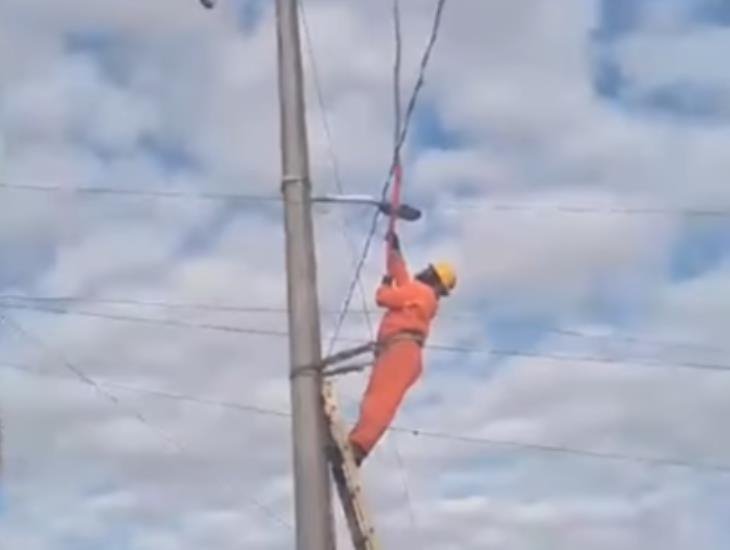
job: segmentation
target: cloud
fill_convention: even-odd
[[[432,342],[473,348],[484,353],[427,352],[427,374],[410,395],[397,423],[447,434],[446,440],[392,432],[365,468],[366,488],[384,546],[443,548],[647,548],[727,547],[722,508],[730,487],[717,472],[538,451],[528,444],[720,465],[730,462],[730,450],[719,435],[726,412],[726,373],[671,366],[679,362],[722,362],[727,274],[723,254],[680,279],[671,263],[703,238],[718,238],[725,226],[673,213],[682,208],[718,208],[727,203],[727,139],[721,109],[699,119],[656,116],[646,108],[630,109],[596,89],[594,31],[606,25],[605,5],[575,0],[557,12],[549,1],[449,4],[419,111],[406,155],[406,197],[425,211],[424,223],[401,227],[407,255],[414,269],[436,258],[452,259],[459,267],[460,291],[444,306]],[[0,548],[158,548],[291,548],[292,497],[288,419],[176,398],[190,396],[286,411],[289,404],[286,339],[64,314],[62,310],[284,332],[287,321],[280,311],[257,313],[65,302],[55,312],[3,310],[32,336],[3,327],[3,351],[0,368],[5,462]],[[273,5],[231,1],[205,13],[196,4],[162,1],[133,7],[82,0],[5,2],[0,30],[0,109],[4,150],[0,179],[20,183],[276,194],[279,162]],[[70,295],[277,308],[286,304],[280,205],[0,191],[1,294]],[[316,0],[305,4],[333,144],[347,192],[377,193],[389,163],[392,138],[390,5]],[[648,96],[677,82],[691,82],[688,98],[703,103],[701,90],[724,87],[722,71],[708,71],[707,52],[721,47],[725,31],[715,25],[676,29],[659,16],[644,15],[611,44],[611,53],[629,82],[620,99]],[[369,211],[315,208],[320,292],[327,335],[352,273],[353,250],[367,231]],[[314,191],[332,191],[330,146],[324,135],[307,52],[308,100]],[[404,4],[404,89],[409,90],[431,21],[432,2]],[[356,375],[337,381],[349,419],[354,414],[366,376]],[[382,271],[379,233],[363,280],[367,300]],[[368,330],[362,314],[348,318],[343,334],[365,339]],[[101,384],[102,393],[79,380],[64,362],[69,361]],[[485,353],[512,346],[533,354],[533,358]],[[447,438],[466,434],[492,440],[479,445]],[[642,206],[659,210],[654,216],[616,212]],[[567,213],[561,206],[585,206],[589,212]]]

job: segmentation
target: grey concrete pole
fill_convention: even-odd
[[[286,243],[291,368],[292,376],[291,389],[295,493],[297,550],[334,550],[335,545],[328,465],[325,452],[326,428],[322,398],[322,382],[320,374],[311,369],[296,372],[296,368],[316,363],[321,360],[320,326],[311,206],[311,197],[300,41],[296,0],[277,0],[280,108],[281,112],[281,134]]]

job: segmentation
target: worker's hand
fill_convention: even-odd
[[[392,249],[396,251],[400,252],[400,241],[398,235],[393,231],[389,231],[386,235],[386,240]]]
[[[382,279],[381,284],[384,286],[392,286],[393,282],[393,277],[389,275],[384,275]]]

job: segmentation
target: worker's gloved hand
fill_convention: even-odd
[[[389,275],[384,275],[382,279],[381,284],[384,286],[392,286],[393,282],[393,277]]]
[[[389,231],[386,235],[386,240],[392,249],[396,251],[400,252],[400,241],[398,235],[393,231]]]

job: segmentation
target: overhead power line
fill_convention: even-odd
[[[138,197],[154,199],[187,199],[238,202],[264,202],[281,203],[283,198],[276,196],[220,192],[175,190],[167,189],[139,188],[128,188],[93,186],[79,186],[52,184],[31,184],[0,182],[0,189],[8,190],[75,195],[100,196],[119,196]]]
[[[395,53],[395,58],[393,74],[394,86],[393,94],[394,108],[394,148],[398,152],[398,141],[400,137],[402,121],[401,94],[402,35],[401,22],[401,9],[399,0],[393,0],[393,22]],[[404,459],[400,451],[397,438],[393,437],[392,441],[394,454],[403,489],[410,522],[415,534],[420,537],[413,502],[412,492],[410,486],[410,481]],[[363,298],[363,303],[367,308],[367,301],[364,296],[362,277],[358,274],[358,287]],[[330,348],[334,350],[336,334],[335,332]],[[394,163],[400,165],[400,159],[397,152],[398,156],[394,158]],[[375,338],[371,330],[371,339]],[[357,267],[356,260],[353,265]]]
[[[6,309],[32,311],[60,315],[96,318],[116,321],[190,329],[196,329],[258,336],[279,337],[284,338],[288,337],[288,331],[240,327],[228,325],[209,323],[197,323],[167,319],[158,319],[118,314],[66,309],[57,307],[14,304],[0,304],[0,309]]]
[[[122,407],[121,401],[112,393],[106,390],[93,379],[61,353],[48,347],[43,341],[26,330],[23,326],[6,315],[0,314],[0,322],[10,328],[24,339],[34,346],[39,348],[44,354],[51,354],[70,372],[81,382],[91,387],[96,393],[116,407]],[[178,451],[182,450],[181,446],[174,438],[162,431],[145,417],[141,412],[135,410],[131,412],[138,421],[157,434],[171,445]]]
[[[482,355],[498,357],[538,359],[562,363],[575,363],[579,362],[599,364],[607,364],[656,368],[677,368],[721,372],[730,372],[730,364],[707,361],[682,361],[651,358],[614,357],[591,355],[559,354],[519,349],[484,348],[435,343],[426,345],[426,349],[432,352],[441,353],[471,355]],[[73,310],[54,307],[27,305],[7,305],[0,303],[0,310],[23,310],[58,315],[97,318],[115,321],[164,326],[185,329],[211,331],[266,337],[285,338],[289,332],[282,330],[257,329],[210,323],[199,323],[125,315]],[[340,337],[339,341],[354,344],[362,344],[362,339]]]
[[[468,204],[441,202],[430,207],[429,212],[458,212],[482,210],[500,213],[532,213],[578,215],[653,216],[679,216],[687,218],[721,219],[730,217],[730,208],[717,208],[697,206],[653,206],[649,205],[625,206],[617,206],[549,203],[543,204],[513,202],[513,203],[492,202],[486,197],[478,197]],[[29,184],[0,182],[0,190],[36,192],[64,195],[92,197],[111,196],[150,199],[191,200],[235,202],[271,203],[282,203],[282,197],[276,196],[230,193],[156,189],[142,189],[44,184]]]
[[[573,446],[495,438],[485,436],[462,434],[395,425],[388,431],[429,439],[484,446],[513,448],[518,451],[530,451],[545,454],[571,456],[593,460],[631,463],[653,467],[679,467],[701,472],[707,472],[723,474],[730,474],[730,464],[702,462],[681,458],[647,456],[618,452],[586,449]],[[239,414],[254,414],[284,419],[291,417],[290,413],[274,408],[250,405],[181,393],[108,382],[97,382],[102,386],[164,399],[168,399],[191,403],[202,406],[224,408]],[[29,366],[7,363],[0,363],[0,367],[36,376],[59,376]]]
[[[114,406],[130,414],[138,421],[171,445],[178,454],[186,455],[186,448],[172,436],[153,423],[140,411],[125,406],[119,398],[104,385],[98,382],[61,352],[48,346],[45,342],[28,331],[19,323],[7,316],[0,314],[0,323],[4,324],[9,327],[32,345],[39,348],[44,354],[51,355],[64,366],[66,370],[73,374],[74,378],[79,382],[91,387],[97,394]],[[245,497],[251,507],[256,509],[277,523],[293,530],[293,526],[273,510],[256,499],[250,496]]]
[[[345,192],[328,117],[324,93],[317,62],[313,41],[306,14],[305,4],[304,0],[299,0],[299,4],[306,43],[308,47],[317,98],[319,105],[324,134],[327,142],[330,161],[334,180],[337,191],[341,194]],[[398,7],[398,0],[394,0],[394,19],[396,27],[397,58],[396,69],[396,138],[398,138],[400,115],[399,93],[400,45],[400,15]],[[403,460],[395,440],[393,440],[393,448],[404,485],[407,504],[412,525],[416,525],[411,496]],[[362,311],[370,339],[374,339],[374,328],[362,277],[358,276],[356,282],[357,289],[362,303]],[[347,218],[342,214],[341,218],[344,238],[349,250],[353,269],[357,269],[358,258],[355,244],[350,233]],[[330,340],[328,354],[332,354],[336,345],[339,334],[339,329],[335,329]]]
[[[403,121],[400,137],[395,146],[395,153],[396,157],[402,148],[407,138],[418,101],[420,93],[425,83],[426,72],[436,43],[440,32],[446,0],[437,0],[436,8],[433,20],[432,28],[430,33],[428,42],[421,59],[415,86],[410,96]],[[386,196],[390,183],[390,177],[388,177],[384,184],[383,198]]]
[[[427,45],[422,56],[415,85],[410,97],[401,129],[400,136],[395,144],[390,168],[382,187],[381,196],[385,200],[394,174],[399,162],[402,147],[406,140],[420,92],[425,82],[425,74],[440,31],[445,4],[445,0],[438,0],[432,27]],[[335,326],[334,339],[338,336],[348,312],[369,253],[377,228],[381,213],[377,210],[374,215],[357,265],[346,295],[341,312]],[[396,48],[401,49],[401,35],[397,32],[396,39]],[[394,72],[399,70],[400,58],[398,55],[394,65]],[[399,94],[398,89],[393,94]]]
[[[539,204],[531,202],[517,203],[490,202],[481,198],[471,204],[441,202],[434,207],[436,211],[450,211],[457,212],[487,210],[491,212],[504,213],[520,212],[533,213],[555,213],[580,215],[587,214],[593,214],[627,216],[675,216],[709,218],[723,218],[730,217],[730,208],[709,208],[681,206],[677,207],[667,206],[621,206],[577,204],[565,204],[549,203]]]
[[[479,355],[481,354],[501,357],[516,358],[526,358],[544,360],[562,363],[586,363],[605,364],[659,368],[679,368],[683,369],[725,372],[730,372],[730,364],[695,361],[672,361],[661,359],[622,357],[608,357],[589,355],[555,354],[516,349],[493,349],[475,348],[438,344],[427,346],[428,349],[438,352]]]
[[[304,0],[299,0],[299,5],[302,16],[301,19],[305,37],[305,41],[309,54],[315,90],[320,112],[320,117],[327,146],[328,155],[331,167],[334,182],[336,187],[339,192],[344,192],[344,185],[339,162],[334,147],[334,142],[325,99],[323,87],[321,81],[320,74],[311,31],[309,25]]]
[[[0,298],[0,303],[9,301],[14,302],[46,303],[53,304],[82,303],[115,306],[129,306],[175,310],[180,310],[233,313],[268,313],[285,314],[289,311],[286,307],[264,306],[241,306],[225,304],[178,302],[156,300],[132,299],[126,298],[112,298],[76,295],[54,296],[41,296],[17,294],[2,294]]]
[[[309,27],[304,0],[299,0],[299,5],[302,16],[302,24],[311,62],[315,88],[322,122],[323,130],[327,144],[333,179],[337,192],[345,195],[345,188],[340,168],[340,164],[335,151],[334,142],[327,109],[324,92],[317,61],[312,34]],[[351,234],[348,219],[343,213],[339,212],[345,242],[349,251],[353,268],[357,266],[357,257],[356,246]],[[367,296],[360,276],[357,282],[357,287],[361,300],[366,326],[372,339],[374,332],[371,314],[368,308]],[[331,354],[336,341],[334,337],[327,352]]]
[[[291,416],[288,412],[252,405],[241,404],[237,402],[214,399],[162,389],[143,387],[104,380],[96,380],[97,384],[101,387],[168,400],[192,403],[199,405],[225,409],[240,412],[250,413],[287,419]],[[57,378],[62,376],[55,373],[30,366],[16,363],[6,363],[0,362],[0,368],[9,369],[36,376]]]
[[[477,436],[462,435],[394,426],[391,431],[410,434],[414,436],[456,442],[489,446],[507,447],[522,450],[529,450],[544,453],[565,455],[593,459],[631,463],[656,467],[679,467],[698,471],[730,474],[730,465],[700,462],[679,458],[673,458],[637,455],[617,452],[582,449],[571,446],[528,442],[523,441],[499,439]]]
[[[0,308],[7,302],[25,304],[49,304],[53,306],[64,305],[63,309],[72,312],[67,304],[80,303],[107,306],[125,306],[155,309],[220,313],[286,315],[288,311],[287,307],[277,306],[254,305],[250,306],[196,302],[172,302],[168,301],[101,297],[77,295],[55,296],[44,296],[21,294],[0,294]],[[544,333],[593,341],[598,340],[615,341],[638,345],[646,345],[667,348],[684,348],[703,352],[730,353],[730,349],[685,341],[674,341],[627,334],[598,334],[579,330],[547,326],[540,329]],[[440,313],[438,318],[456,321],[476,321],[483,315],[474,311],[456,311],[451,307],[449,312]],[[350,308],[349,315],[363,315],[371,314],[370,310]],[[321,309],[322,313],[329,315],[337,315],[340,311],[333,309]],[[228,329],[228,325],[223,326]]]
[[[7,302],[22,304],[48,304],[57,309],[57,305],[63,305],[63,309],[71,314],[73,310],[67,305],[79,303],[106,306],[127,306],[141,308],[219,313],[287,315],[288,310],[285,306],[220,304],[200,302],[180,302],[146,299],[114,298],[94,296],[74,295],[56,295],[0,294],[0,308]],[[626,342],[630,344],[655,346],[666,348],[683,348],[706,352],[730,353],[730,349],[685,341],[675,341],[628,334],[600,334],[573,329],[549,326],[540,328],[541,331],[550,334],[588,340],[602,340]],[[463,311],[450,307],[448,311],[439,314],[439,318],[457,321],[477,321],[484,315],[475,311]],[[368,309],[349,309],[349,315],[366,315],[372,312]],[[337,315],[340,310],[332,309],[322,309],[323,314]],[[226,330],[239,328],[218,324]],[[196,323],[190,328],[196,328]],[[90,314],[96,312],[85,312]]]
[[[393,24],[394,36],[395,56],[393,70],[393,90],[394,112],[394,151],[398,151],[400,138],[402,130],[402,106],[401,83],[402,45],[401,11],[399,0],[393,0]],[[397,162],[398,158],[393,160]]]

